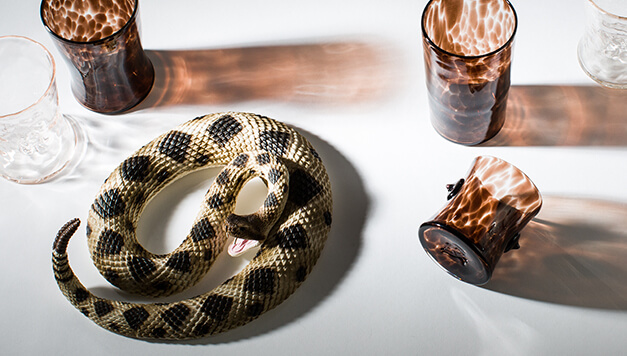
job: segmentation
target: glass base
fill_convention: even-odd
[[[578,61],[580,66],[587,75],[596,82],[601,85],[608,88],[617,89],[627,89],[627,73],[624,68],[626,68],[627,64],[621,63],[621,65],[619,66],[624,73],[622,75],[625,80],[620,81],[609,78],[607,75],[604,75],[597,70],[592,70],[589,65],[585,64],[588,62],[595,62],[592,60],[586,59],[584,46],[581,42],[578,47]],[[603,60],[597,60],[597,66],[602,66],[600,67],[606,68],[612,65],[616,60],[611,63],[599,63]],[[600,56],[602,54],[596,54]]]
[[[50,181],[58,176],[69,167],[76,164],[82,156],[86,147],[83,143],[86,143],[85,134],[79,123],[70,116],[62,115],[69,127],[70,133],[69,131],[68,145],[60,155],[61,157],[56,165],[46,172],[36,175],[29,175],[23,174],[14,176],[10,176],[6,174],[0,173],[0,177],[19,184],[38,184]]]
[[[460,280],[471,284],[480,285],[487,283],[491,276],[492,270],[480,255],[463,237],[443,226],[433,223],[425,223],[420,227],[419,234],[419,239],[423,247],[430,257],[452,276]]]

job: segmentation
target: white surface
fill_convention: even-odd
[[[627,248],[627,186],[627,118],[606,122],[602,106],[595,117],[581,118],[597,131],[577,131],[576,112],[566,117],[545,116],[580,136],[563,141],[537,140],[530,146],[468,148],[445,141],[430,127],[425,89],[419,17],[427,0],[263,1],[142,1],[140,13],[144,48],[157,51],[223,49],[224,59],[242,47],[257,47],[248,53],[244,76],[234,61],[222,63],[217,71],[212,61],[160,88],[171,97],[161,107],[145,105],[126,115],[104,116],[83,109],[70,94],[68,69],[39,20],[39,1],[0,1],[0,35],[26,35],[48,46],[58,62],[58,85],[62,111],[73,116],[84,127],[90,139],[84,158],[67,174],[53,182],[36,186],[22,186],[0,180],[0,285],[0,353],[7,355],[62,354],[104,354],[393,355],[554,355],[621,354],[627,345],[627,269],[624,264]],[[73,216],[84,219],[100,185],[117,164],[155,136],[197,115],[226,110],[257,112],[294,125],[308,135],[326,162],[334,190],[334,226],[322,258],[304,285],[284,304],[242,328],[214,337],[183,343],[157,343],[128,339],[101,329],[75,310],[58,291],[51,272],[50,251],[56,230]],[[537,221],[522,235],[522,249],[505,256],[496,282],[480,288],[453,280],[428,258],[417,241],[417,228],[445,203],[445,185],[463,177],[475,155],[492,154],[511,162],[528,174],[544,195],[546,204]],[[513,0],[519,19],[512,76],[514,86],[594,84],[577,65],[576,47],[584,21],[583,2],[568,0]],[[171,249],[185,236],[212,172],[180,181],[152,203],[142,220],[144,238],[151,249]],[[80,279],[98,294],[122,299],[90,264],[82,227],[69,246],[70,261]],[[321,43],[350,42],[343,51],[335,47],[319,58],[306,57],[300,45],[309,44],[319,51]],[[194,291],[202,291],[222,281],[236,268],[225,262]],[[193,96],[175,85],[201,76],[214,85]],[[542,221],[561,224],[553,234],[542,234]],[[376,60],[359,52],[365,48],[378,55]],[[288,55],[298,59],[295,65],[284,60]],[[534,264],[525,264],[521,256],[530,256]],[[625,100],[621,92],[612,100]],[[540,136],[543,127],[533,127]],[[185,62],[174,67],[183,71]]]
[[[4,83],[0,88],[0,115],[8,115],[17,113],[38,102],[51,86],[54,70],[54,66],[47,52],[39,45],[31,41],[18,37],[6,37],[2,40],[2,48],[0,52],[0,83]]]

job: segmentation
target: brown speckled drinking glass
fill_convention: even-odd
[[[490,139],[498,133],[504,122],[508,92],[510,85],[510,69],[513,41],[517,26],[517,17],[514,9],[508,0],[431,0],[425,7],[422,18],[422,31],[426,77],[432,124],[440,135],[453,142],[468,145],[475,145]]]
[[[541,195],[531,180],[521,171],[507,162],[495,157],[481,156],[476,158],[466,179],[462,179],[456,185],[449,185],[449,203],[429,221],[422,224],[419,230],[419,239],[426,252],[449,273],[460,280],[473,284],[484,284],[489,280],[498,261],[503,253],[518,247],[519,233],[540,210],[542,203]]]
[[[129,109],[141,102],[149,93],[154,81],[154,68],[142,48],[139,33],[138,0],[43,0],[41,6],[41,19],[68,62],[72,75],[72,90],[77,100],[88,109],[101,113],[118,113]]]

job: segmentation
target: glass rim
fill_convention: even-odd
[[[65,38],[61,36],[51,29],[47,23],[44,17],[44,3],[49,3],[49,0],[42,0],[40,7],[40,17],[46,30],[56,38],[63,42],[79,45],[93,45],[101,43],[106,42],[115,37],[119,34],[125,31],[130,25],[136,17],[138,12],[139,0],[134,0],[134,6],[132,14],[122,27],[108,36],[101,38],[97,40],[87,41],[77,41]]]
[[[587,0],[590,4],[601,12],[606,15],[623,21],[627,21],[627,15],[621,15],[615,14],[603,8],[599,5],[597,4],[597,0]]]
[[[427,10],[433,2],[438,0],[429,0],[424,9],[421,18],[421,28],[424,39],[432,46],[438,50],[450,56],[455,57],[462,59],[477,59],[487,57],[495,54],[500,52],[513,43],[517,31],[518,23],[518,17],[514,7],[509,0],[504,0],[507,4],[511,10],[514,16],[514,29],[511,35],[507,41],[501,46],[495,50],[483,54],[477,55],[462,55],[451,52],[443,49],[432,41],[425,28],[425,19]]]
[[[50,92],[54,88],[55,84],[56,72],[56,64],[54,59],[52,55],[48,49],[40,43],[30,38],[24,36],[12,35],[6,36],[0,36],[0,41],[8,39],[14,39],[28,42],[38,47],[43,50],[43,54],[48,58],[51,64],[51,77],[48,86],[41,96],[40,95],[36,101],[25,108],[15,112],[6,114],[0,114],[0,119],[4,119],[19,115],[29,110],[40,103]]]

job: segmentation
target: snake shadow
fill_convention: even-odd
[[[490,281],[482,288],[509,295],[539,301],[571,306],[605,310],[627,311],[627,238],[627,204],[603,200],[553,196],[545,196],[542,212],[523,230],[520,242],[521,248],[504,254],[498,264]]]

